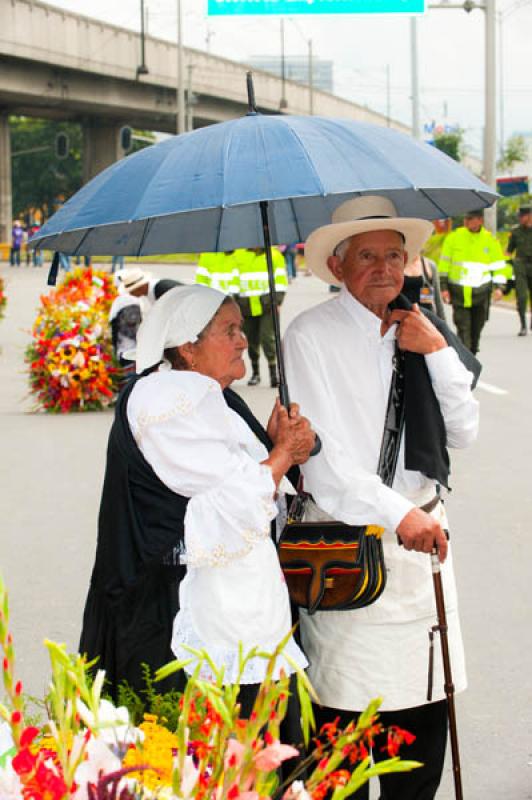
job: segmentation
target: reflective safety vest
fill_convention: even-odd
[[[195,276],[195,282],[201,284],[208,286],[228,294],[238,294],[239,290],[239,278],[238,269],[234,261],[232,253],[216,252],[212,253],[202,253],[199,258]]]
[[[453,295],[461,296],[463,307],[467,308],[472,306],[473,291],[492,284],[505,285],[507,278],[507,267],[500,244],[494,236],[483,227],[478,233],[473,233],[465,227],[459,227],[445,238],[438,265],[441,289],[445,291],[454,290]]]
[[[260,300],[261,297],[269,296],[269,281],[266,254],[262,252],[258,254],[251,250],[237,250],[232,254],[239,271],[240,297],[249,298],[249,303],[252,316],[257,316],[263,313],[263,305]],[[277,248],[272,247],[271,251],[276,293],[285,293],[288,286],[288,281],[284,256]]]

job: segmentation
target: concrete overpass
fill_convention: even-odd
[[[176,91],[178,64],[176,44],[147,36],[145,50],[148,75],[137,75],[141,49],[140,34],[55,8],[37,0],[0,0],[0,241],[8,240],[11,223],[11,160],[8,115],[23,115],[81,122],[84,134],[84,181],[89,179],[125,154],[120,149],[118,132],[123,125],[163,132],[175,133],[177,112]],[[185,85],[189,83],[197,103],[193,106],[194,128],[245,114],[247,104],[244,64],[186,48],[185,53]],[[384,125],[388,122],[383,115],[325,92],[313,90],[313,109],[315,114],[334,117],[346,117]],[[256,98],[260,111],[278,114],[282,85],[281,80],[270,74],[254,70]],[[296,83],[285,81],[286,113],[309,114],[309,88]],[[408,127],[392,120],[391,126],[408,133]]]

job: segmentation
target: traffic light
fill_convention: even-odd
[[[127,126],[123,126],[120,130],[119,140],[121,149],[126,152],[130,150],[132,145],[133,137],[133,133],[131,127]]]
[[[65,159],[69,154],[69,141],[68,136],[65,132],[60,132],[56,134],[55,141],[55,154],[58,159]]]

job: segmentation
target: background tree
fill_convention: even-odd
[[[504,148],[502,156],[497,163],[498,168],[503,171],[507,171],[511,174],[516,163],[523,163],[527,161],[528,153],[526,143],[523,137],[516,134],[508,139]]]
[[[438,133],[434,134],[434,146],[445,153],[456,161],[461,161],[463,146],[463,131],[459,129],[455,131]]]
[[[83,137],[81,124],[73,122],[56,121],[24,117],[10,117],[12,161],[12,183],[14,216],[23,218],[26,223],[31,209],[39,209],[44,220],[81,187],[83,170]],[[152,132],[134,131],[130,153],[152,144],[157,139]],[[56,137],[59,132],[66,133],[69,143],[69,149],[67,157],[59,159],[56,153]],[[141,139],[136,139],[137,132]]]
[[[60,204],[82,185],[82,132],[79,124],[22,117],[10,117],[12,161],[13,208],[15,216],[23,216],[31,208],[40,209],[44,218],[50,215]],[[63,159],[58,158],[55,151],[55,139],[58,132],[64,132],[69,138],[69,155]]]

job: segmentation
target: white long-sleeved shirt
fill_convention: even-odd
[[[202,374],[172,371],[157,372],[139,381],[132,391],[127,407],[128,421],[139,448],[162,482],[175,492],[190,498],[185,517],[185,545],[187,560],[187,573],[180,587],[180,608],[174,624],[172,647],[178,658],[191,658],[183,645],[206,650],[219,667],[225,667],[225,683],[234,682],[239,672],[238,655],[240,642],[246,654],[254,645],[270,653],[290,631],[291,621],[288,594],[270,531],[270,522],[278,514],[274,498],[276,489],[269,467],[260,463],[268,457],[267,451],[241,418],[227,406],[218,383]],[[265,675],[266,661],[256,657],[247,664],[242,679],[243,684],[261,682]],[[291,638],[285,651],[304,667],[306,659]],[[288,675],[293,670],[285,659],[279,659],[276,674],[283,668]],[[203,677],[212,678],[210,670],[206,664]]]
[[[435,621],[430,557],[398,547],[395,531],[402,518],[416,505],[423,505],[435,495],[434,481],[404,467],[404,440],[401,445],[393,488],[386,487],[376,474],[392,372],[395,325],[381,337],[381,320],[357,301],[344,287],[337,297],[301,314],[289,327],[283,343],[291,398],[298,403],[322,439],[322,451],[303,466],[305,489],[311,493],[322,513],[350,524],[378,524],[385,528],[383,539],[388,581],[385,591],[376,603],[358,611],[319,612],[311,617],[302,614],[303,641],[311,662],[310,675],[324,703],[333,707],[361,710],[373,696],[384,695],[384,709],[405,708],[425,703],[427,667],[427,630]],[[440,405],[450,447],[465,447],[475,439],[478,428],[478,405],[471,392],[472,375],[464,368],[454,350],[448,347],[425,357],[432,384]],[[456,688],[465,687],[465,670],[459,628],[451,554],[442,570],[451,630],[450,637],[456,668]],[[435,691],[434,699],[443,699],[443,678]],[[446,525],[442,504],[433,512]],[[441,667],[437,656],[436,675]]]

